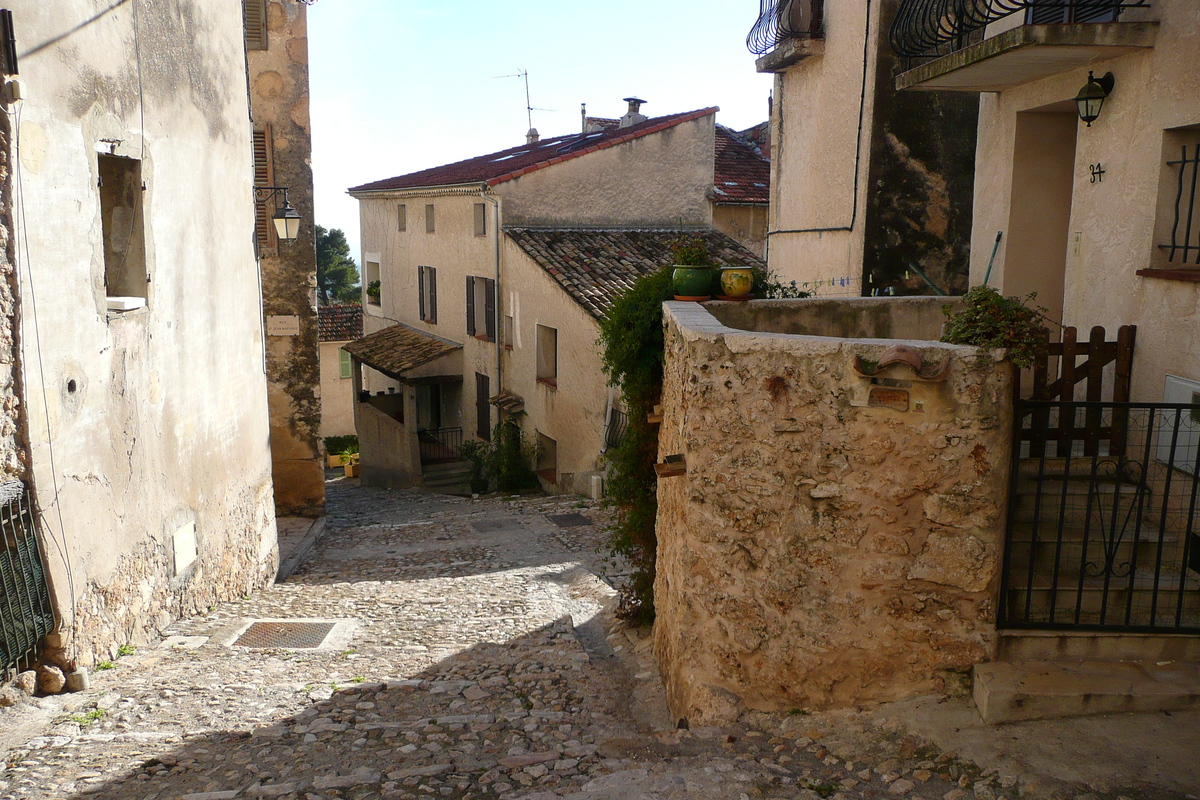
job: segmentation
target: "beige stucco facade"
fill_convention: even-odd
[[[181,1],[121,3],[97,18],[94,4],[70,0],[19,1],[14,9],[26,97],[16,108],[19,159],[17,213],[27,232],[17,252],[23,311],[19,333],[29,440],[25,476],[36,485],[53,582],[53,595],[70,657],[84,664],[112,657],[120,643],[142,642],[173,620],[261,586],[274,575],[277,558],[259,281],[253,246],[252,158],[240,4]],[[145,279],[121,282],[140,309],[108,311],[106,265],[127,276],[144,265]],[[100,163],[141,176],[128,184],[132,204],[107,206]],[[19,471],[9,458],[6,473]]]
[[[341,365],[341,345],[346,342],[320,342],[320,384],[321,418],[320,434],[322,438],[355,434],[353,375],[343,376]]]
[[[256,132],[267,137],[267,178],[273,186],[287,187],[289,203],[302,215],[299,237],[289,244],[270,236],[260,251],[267,352],[271,437],[276,508],[279,515],[322,515],[324,510],[324,477],[319,436],[322,427],[316,301],[316,260],[314,231],[306,5],[298,0],[270,0],[265,3],[266,33],[265,49],[247,49],[252,113]],[[274,210],[275,198],[265,202],[267,218]]]
[[[1104,48],[1088,50],[1091,59],[1065,70],[1042,69],[1046,77],[981,93],[971,274],[973,285],[985,281],[997,232],[1003,235],[988,281],[1008,296],[1034,293],[1053,319],[1084,331],[1098,324],[1112,333],[1120,324],[1138,325],[1133,382],[1133,400],[1161,401],[1165,375],[1200,381],[1200,285],[1186,273],[1175,279],[1137,273],[1141,270],[1184,267],[1178,254],[1172,264],[1159,246],[1169,242],[1175,207],[1178,167],[1166,163],[1179,158],[1182,145],[1200,145],[1200,78],[1193,67],[1200,59],[1200,7],[1185,0],[1163,0],[1146,9],[1127,10],[1119,22],[1097,27],[1128,26],[1149,22],[1151,47],[1124,48],[1118,58],[1103,58]],[[1117,83],[1092,127],[1079,120],[1073,99],[1091,70],[1098,76],[1111,71]],[[1036,65],[1037,49],[1029,48],[1025,56]],[[989,37],[1003,32],[1003,25],[988,29]]]

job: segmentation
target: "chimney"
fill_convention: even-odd
[[[647,101],[642,100],[635,97],[628,97],[623,99],[628,103],[628,112],[620,119],[619,128],[626,128],[638,124],[647,120],[648,118],[640,113],[640,106]]]
[[[586,103],[581,103],[581,133],[587,133],[587,120]]]
[[[539,133],[536,128],[531,128],[527,131],[526,138],[527,144],[531,145],[537,143],[539,140]]]

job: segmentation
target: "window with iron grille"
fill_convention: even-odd
[[[1164,163],[1160,185],[1156,233],[1158,256],[1155,266],[1162,267],[1200,266],[1200,125],[1186,128],[1174,129],[1164,132]]]
[[[30,495],[20,481],[0,484],[0,681],[4,680],[9,669],[29,669],[36,658],[38,645],[42,638],[54,630],[55,618],[49,593],[48,575],[44,557],[37,538]]]
[[[243,10],[244,18],[245,41],[247,50],[268,50],[268,34],[266,10],[267,0],[244,0]]]

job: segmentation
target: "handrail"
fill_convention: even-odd
[[[760,55],[768,52],[791,39],[818,38],[823,35],[823,0],[760,0],[760,14],[745,41],[750,52]]]
[[[890,30],[889,41],[895,53],[903,57],[913,58],[931,55],[948,44],[956,51],[966,45],[969,35],[983,30],[986,26],[1019,12],[1028,11],[1033,15],[1030,22],[1079,22],[1100,21],[1105,17],[1117,18],[1123,9],[1149,6],[1148,0],[902,0]],[[1044,20],[1036,19],[1040,11],[1050,16]]]

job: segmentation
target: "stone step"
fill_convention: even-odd
[[[1065,660],[1061,661],[991,662],[974,665],[973,692],[976,706],[985,722],[989,724],[1111,713],[1172,711],[1200,707],[1200,663],[1192,661],[1153,662]]]
[[[423,465],[422,468],[422,474],[427,480],[431,477],[435,477],[445,475],[464,475],[469,473],[471,467],[470,463],[464,460],[456,460]]]
[[[1200,662],[1200,635],[1168,635],[1125,633],[1108,633],[1085,631],[1033,631],[1001,630],[998,637],[997,661],[1049,661],[1077,659],[1087,661],[1189,661]]]

